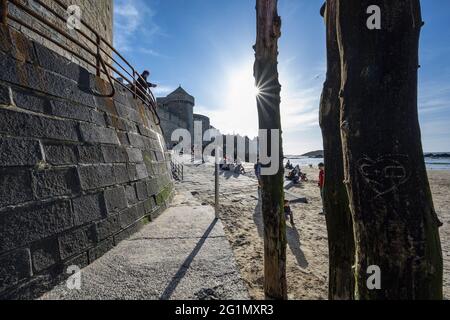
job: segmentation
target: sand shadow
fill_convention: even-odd
[[[238,173],[233,172],[235,171],[231,172],[233,171],[228,171],[220,170],[219,174],[222,176],[224,176],[227,180],[233,177],[234,178],[236,178],[240,176],[240,174]]]
[[[295,183],[292,181],[285,181],[284,185],[284,189],[287,190],[289,190],[294,187]]]
[[[301,249],[300,235],[296,227],[289,225],[289,222],[287,222],[286,231],[286,235],[287,243],[292,252],[296,259],[298,264],[302,268],[307,268],[309,264],[306,259],[305,255]],[[259,237],[263,238],[264,234],[264,227],[262,213],[261,191],[259,188],[258,193],[258,202],[254,210],[253,216],[253,220],[257,228],[258,233]]]
[[[262,189],[258,188],[258,201],[256,206],[254,210],[253,216],[253,220],[257,228],[258,233],[259,237],[263,238],[263,230],[264,232],[263,225],[262,209],[261,194],[261,190]]]
[[[305,183],[307,183],[303,181],[296,183],[292,182],[294,181],[285,180],[284,185],[284,189],[287,190],[301,190],[305,189]]]
[[[287,225],[286,228],[286,236],[289,247],[294,255],[296,259],[298,264],[301,268],[305,268],[309,265],[303,252],[301,249],[300,235],[296,227],[294,226]]]

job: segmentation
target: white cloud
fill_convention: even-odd
[[[419,89],[419,110],[420,114],[429,114],[441,111],[441,112],[446,109],[450,109],[450,86],[447,85],[443,85],[439,83],[430,82],[422,85]]]
[[[137,51],[146,55],[149,55],[155,57],[162,57],[163,55],[156,51],[152,49],[146,48],[139,48]]]
[[[163,34],[160,28],[154,21],[155,12],[151,7],[149,1],[141,0],[115,0],[114,7],[114,46],[121,52],[125,52],[133,50],[143,51],[143,52],[148,54],[152,53],[154,54],[157,52],[148,47],[150,43],[155,36]],[[145,31],[145,40],[144,42],[140,36]]]
[[[158,86],[158,87],[152,89],[153,92],[155,96],[161,97],[163,96],[167,96],[167,95],[175,90],[175,88],[171,86],[159,85]]]
[[[321,87],[314,87],[303,89],[299,87],[298,92],[282,91],[282,97],[281,110],[283,127],[285,131],[293,130],[294,131],[300,131],[311,127],[318,126],[319,114],[319,106],[321,90]]]

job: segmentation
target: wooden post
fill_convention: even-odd
[[[278,80],[277,60],[278,56],[278,39],[281,35],[281,20],[277,12],[277,0],[256,0],[257,22],[257,35],[255,49],[254,77],[260,92],[257,98],[257,105],[259,116],[259,129],[267,129],[269,136],[271,130],[279,130],[279,141],[269,141],[269,150],[278,144],[279,150],[279,166],[276,175],[262,175],[261,180],[262,187],[261,192],[262,211],[264,226],[264,287],[266,299],[287,299],[286,264],[286,223],[284,215],[284,192],[283,188],[284,178],[283,155],[281,133],[280,102],[280,96],[281,86]]]
[[[344,176],[342,145],[340,131],[340,103],[339,94],[341,83],[341,72],[339,50],[337,39],[336,20],[336,0],[327,0],[321,11],[324,16],[326,27],[327,61],[327,72],[320,104],[320,123],[322,130],[324,149],[325,175],[324,194],[324,209],[326,216],[329,250],[329,300],[349,300],[354,298],[354,273],[352,268],[354,263],[354,239],[351,212],[349,208],[347,192],[343,182]]]
[[[1,0],[1,5],[0,10],[1,8],[0,19],[0,23],[6,25],[7,23],[8,17],[8,0]]]
[[[337,11],[337,26],[342,70],[341,97],[341,131],[343,144],[345,177],[354,224],[356,253],[355,268],[355,295],[357,299],[443,299],[443,262],[438,228],[440,223],[435,212],[425,166],[418,117],[417,103],[420,31],[423,24],[419,0],[338,0]],[[373,23],[379,16],[381,23]],[[377,273],[381,282],[377,284]]]

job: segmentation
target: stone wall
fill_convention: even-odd
[[[189,94],[180,86],[176,90],[164,97],[157,98],[158,108],[161,119],[161,125],[163,129],[166,142],[169,149],[175,144],[171,141],[171,136],[174,130],[181,128],[188,130],[193,140],[194,136],[194,116],[193,111],[195,103],[195,98]]]
[[[113,0],[61,0],[66,6],[75,5],[80,6],[82,20],[90,26],[103,38],[111,44],[113,43]],[[74,43],[62,36],[58,33],[21,10],[18,10],[13,4],[9,4],[9,9],[10,13],[38,30],[57,42],[74,51],[95,64],[95,59],[84,50]],[[23,0],[21,1],[34,11],[79,41],[95,52],[97,47],[91,42],[81,35],[75,30],[71,30],[67,27],[67,23],[60,20],[33,0]],[[95,71],[92,67],[87,64],[67,51],[62,49],[50,41],[29,30],[29,29],[10,20],[9,24],[35,41],[48,47],[72,61],[83,66],[91,72]],[[57,3],[52,0],[41,0],[51,8],[64,17],[68,17],[68,15]],[[85,33],[94,40],[96,39],[93,33],[82,25],[81,31]],[[103,53],[103,57],[105,61],[111,61],[106,57]],[[106,50],[111,55],[111,49]],[[104,45],[102,46],[105,50],[108,48]]]
[[[164,210],[171,198],[173,184],[170,173],[170,163],[160,130],[151,112],[123,89],[117,86],[115,98],[105,98],[92,92],[109,93],[111,89],[108,83],[38,43],[29,40],[22,34],[0,25],[0,298],[32,298],[65,278],[68,265],[83,267],[92,262]]]
[[[201,125],[202,131],[201,135],[202,139],[204,148],[205,147],[210,143],[210,136],[205,134],[209,129],[211,129],[210,121],[209,117],[202,115],[198,114],[194,114],[193,116],[194,122],[201,122]]]
[[[174,144],[171,140],[172,133],[177,129],[182,128],[188,130],[190,129],[186,121],[175,114],[171,112],[165,108],[160,106],[158,109],[158,114],[160,118],[164,138],[167,148],[171,149]]]

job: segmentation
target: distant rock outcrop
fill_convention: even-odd
[[[450,153],[438,152],[440,153],[425,153],[424,156],[428,158],[450,158]]]
[[[322,150],[316,150],[318,151],[314,151],[303,154],[302,156],[306,157],[315,158],[323,158],[324,156],[324,151]]]

